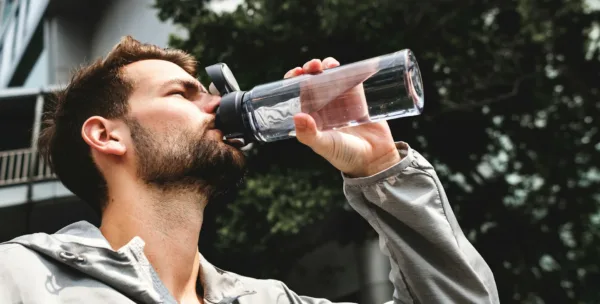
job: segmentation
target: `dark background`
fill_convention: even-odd
[[[418,117],[390,121],[396,140],[404,140],[427,157],[437,169],[464,231],[494,271],[502,302],[536,303],[540,299],[547,303],[595,303],[600,301],[598,269],[600,213],[599,169],[600,143],[598,131],[600,63],[598,31],[599,13],[583,1],[537,0],[468,1],[248,0],[234,12],[217,14],[206,9],[203,1],[156,0],[162,18],[171,19],[190,30],[189,38],[172,37],[172,46],[190,51],[200,60],[200,68],[218,62],[226,62],[232,69],[243,89],[281,78],[286,71],[313,58],[335,57],[343,64],[408,48],[414,51],[422,71],[425,94],[425,113]],[[339,173],[294,140],[259,146],[251,160],[252,168],[246,187],[229,204],[212,204],[209,208],[203,233],[203,252],[219,263],[248,274],[269,277],[285,275],[286,265],[325,241],[358,242],[373,233],[360,217],[345,208]],[[236,262],[236,256],[252,257],[257,262],[250,265]]]
[[[206,0],[155,0],[162,19],[171,19],[189,30],[189,37],[173,37],[170,45],[193,53],[199,59],[199,69],[220,61],[229,64],[243,89],[282,78],[286,71],[313,58],[335,57],[343,64],[410,48],[416,55],[424,78],[425,112],[421,116],[390,121],[395,139],[408,142],[436,167],[463,230],[493,270],[503,303],[600,303],[598,258],[600,253],[600,169],[599,100],[600,60],[600,5],[599,1],[538,0],[467,1],[329,0],[247,0],[234,12],[214,13],[205,7]],[[212,203],[207,207],[200,246],[203,254],[215,265],[250,276],[284,279],[298,259],[326,242],[359,243],[375,235],[366,222],[346,206],[340,172],[293,139],[259,146],[250,155],[250,173],[240,193]],[[8,114],[0,108],[0,135],[12,134],[11,128],[27,131],[32,122],[30,115],[34,105],[34,99],[8,102],[3,108],[19,109]],[[30,230],[56,230],[62,226],[44,227],[39,219],[46,216],[66,222],[65,214],[47,206],[63,203],[75,217],[90,218],[87,208],[74,209],[67,201],[42,203],[22,226]],[[22,140],[0,142],[0,151],[28,147],[31,139],[21,133]],[[27,214],[31,205],[13,206],[0,221],[17,221],[7,215]]]

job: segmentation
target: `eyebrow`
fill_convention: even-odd
[[[184,79],[173,79],[166,82],[161,86],[164,87],[168,87],[174,85],[179,85],[184,87],[186,91],[208,93],[206,89],[200,82],[196,80]]]

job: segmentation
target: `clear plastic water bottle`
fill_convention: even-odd
[[[248,91],[240,91],[231,73],[223,63],[206,68],[222,95],[221,103],[217,111],[216,127],[222,131],[226,139],[239,138],[249,141],[270,142],[295,137],[294,115],[303,112],[312,116],[320,130],[340,129],[367,123],[418,115],[422,113],[424,106],[424,96],[420,70],[412,50],[405,49],[397,52],[329,69],[315,75],[304,75],[265,84],[259,85]]]

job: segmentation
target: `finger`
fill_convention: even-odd
[[[298,113],[293,117],[296,130],[296,136],[299,141],[304,144],[310,147],[319,139],[320,133],[317,128],[316,122],[314,120],[309,114],[303,113]]]
[[[327,158],[332,154],[331,147],[333,147],[332,142],[332,136],[325,136],[326,134],[319,131],[315,121],[311,116],[305,113],[299,113],[294,116],[294,121],[296,128],[296,137],[301,143],[311,148],[315,152],[323,157]]]
[[[316,126],[318,130],[321,130],[324,124],[324,119],[323,119],[321,114],[317,111],[318,112],[312,112],[308,114],[314,119]]]
[[[304,73],[312,74],[316,74],[322,72],[323,70],[322,63],[320,59],[314,59],[310,61],[306,63],[305,63],[303,67]]]
[[[301,67],[297,67],[295,68],[290,70],[284,75],[284,79],[293,77],[301,75],[304,73],[302,68]]]
[[[327,58],[323,60],[322,65],[323,69],[333,68],[339,66],[341,66],[340,65],[339,61],[338,61],[332,57],[327,57]]]

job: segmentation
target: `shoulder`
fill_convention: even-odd
[[[323,298],[315,298],[297,294],[296,292],[291,289],[282,281],[275,279],[258,279],[237,275],[246,288],[254,291],[254,293],[248,296],[249,302],[264,303],[269,303],[273,302],[282,303],[300,303],[313,304],[320,303],[322,304],[333,303],[328,300]]]
[[[39,261],[41,258],[40,254],[28,247],[24,245],[31,236],[32,235],[25,235],[4,243],[0,243],[0,261],[3,261],[0,264],[0,271],[5,271],[9,269],[21,269],[27,265],[31,265],[32,261]]]
[[[34,261],[39,259],[39,255],[35,252],[24,246],[20,244],[12,243],[4,243],[0,245],[0,261],[2,261],[0,264],[0,274],[5,274],[9,272],[17,271],[24,268],[24,266],[30,265]]]
[[[9,285],[13,285],[15,276],[20,272],[23,267],[30,263],[35,253],[20,244],[10,243],[2,243],[0,246],[0,267],[0,285],[6,287]]]
[[[18,250],[26,248],[25,247],[19,244],[13,243],[0,243],[0,256],[11,253],[13,251]]]
[[[281,281],[274,279],[262,279],[245,276],[240,274],[229,271],[224,271],[229,275],[234,277],[238,281],[242,283],[246,289],[255,291],[255,292],[260,294],[277,292],[278,293],[282,292],[286,289],[285,284]]]
[[[230,272],[231,275],[235,275],[248,291],[252,289],[253,293],[247,296],[251,303],[269,303],[275,301],[278,303],[322,303],[324,304],[332,302],[322,298],[313,298],[300,295],[288,287],[283,281],[275,279],[259,279],[235,274]]]
[[[23,303],[22,295],[28,293],[32,290],[29,286],[43,286],[44,281],[48,278],[49,271],[48,262],[41,255],[25,246],[18,243],[13,243],[9,242],[0,244],[0,302],[5,303]]]
[[[13,258],[25,256],[32,254],[34,254],[33,251],[20,244],[16,243],[6,242],[8,243],[0,243],[0,260],[4,261],[0,265],[9,265]]]
[[[241,282],[244,286],[252,288],[260,289],[269,288],[280,288],[283,284],[281,281],[273,279],[262,279],[246,276],[227,270],[225,270],[215,267],[220,272],[232,277],[237,281]]]

